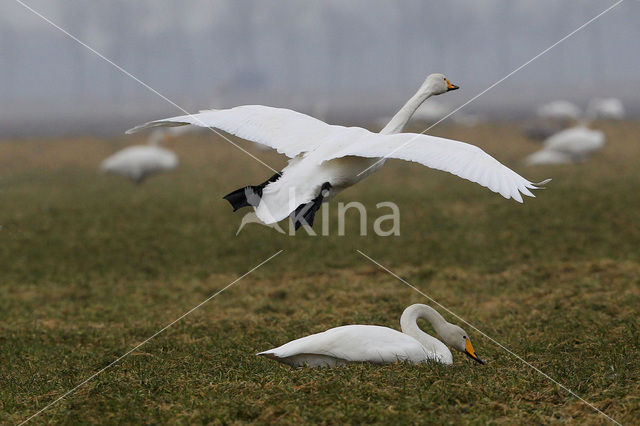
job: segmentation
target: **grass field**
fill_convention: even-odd
[[[606,149],[586,164],[525,169],[517,160],[538,147],[522,138],[516,125],[487,125],[472,129],[441,126],[433,133],[476,143],[531,180],[555,179],[522,206],[453,176],[395,160],[367,180],[343,193],[330,207],[331,236],[282,235],[252,223],[235,236],[242,214],[234,214],[221,196],[247,183],[259,183],[272,172],[213,135],[189,136],[169,144],[180,156],[181,166],[174,174],[156,176],[141,186],[96,172],[100,160],[122,146],[142,141],[145,135],[111,140],[89,139],[0,141],[0,422],[17,424],[279,250],[281,254],[34,419],[33,423],[224,423],[265,422],[521,423],[564,421],[607,423],[607,419],[449,314],[444,317],[466,328],[485,367],[454,352],[454,365],[355,365],[334,369],[293,369],[253,355],[292,339],[339,325],[364,322],[397,328],[403,307],[428,300],[355,252],[360,249],[624,425],[640,422],[640,196],[640,123],[600,124],[608,138]],[[401,209],[401,237],[360,236],[356,212],[347,217],[346,236],[336,236],[336,201],[362,201],[369,209],[369,231],[376,216],[376,202],[395,201]],[[284,163],[276,154],[255,153],[276,168]]]

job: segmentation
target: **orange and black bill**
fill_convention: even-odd
[[[458,88],[460,87],[453,84],[448,80],[450,79],[445,79],[448,86],[448,91],[460,89]]]
[[[475,353],[474,349],[469,339],[466,339],[465,348],[465,354],[479,363],[483,365],[486,363],[480,359]]]

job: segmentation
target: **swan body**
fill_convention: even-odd
[[[372,325],[348,325],[330,329],[320,333],[310,335],[287,343],[277,348],[262,352],[258,354],[295,367],[310,366],[310,367],[327,366],[331,367],[352,362],[368,362],[381,364],[402,361],[417,363],[429,361],[434,361],[446,364],[453,364],[453,358],[449,349],[443,344],[434,351],[429,351],[414,338],[390,328]]]
[[[590,129],[584,125],[580,125],[561,131],[553,135],[544,142],[544,148],[550,150],[567,153],[569,155],[581,157],[587,155],[604,147],[605,139],[604,135],[602,131]]]
[[[175,153],[167,149],[157,146],[158,139],[163,137],[161,133],[153,132],[149,141],[149,145],[138,145],[125,148],[112,155],[103,161],[101,165],[101,170],[122,176],[131,180],[136,183],[140,183],[151,174],[175,169],[178,164],[178,159]]]
[[[565,121],[578,120],[581,115],[581,109],[576,105],[568,101],[561,100],[557,100],[541,106],[537,109],[537,114],[542,118],[561,121]]]
[[[259,356],[264,356],[294,367],[308,366],[313,367],[331,367],[353,362],[367,362],[377,364],[401,362],[419,363],[431,361],[446,364],[453,364],[452,353],[444,343],[419,329],[417,322],[418,317],[427,319],[442,338],[455,349],[465,353],[477,361],[483,363],[476,355],[466,333],[459,327],[449,323],[436,311],[427,305],[416,304],[408,307],[403,313],[401,319],[402,332],[386,327],[371,325],[350,325],[333,328],[323,332],[300,338],[273,349],[258,353]]]
[[[590,100],[587,109],[587,115],[593,118],[599,118],[621,120],[625,118],[625,109],[622,101],[616,98],[595,98]]]
[[[559,164],[572,162],[583,161],[590,155],[604,147],[605,139],[603,132],[596,130],[589,129],[586,125],[581,124],[561,131],[551,136],[544,142],[542,150],[535,153],[525,159],[525,162],[530,165],[539,164]]]
[[[150,122],[131,129],[127,133],[162,126],[179,126],[191,124],[219,129],[234,135],[275,149],[290,158],[288,165],[280,172],[260,185],[241,188],[225,196],[235,209],[252,205],[258,217],[266,224],[274,223],[311,207],[311,214],[303,213],[306,224],[312,225],[315,212],[321,203],[327,201],[346,188],[357,183],[381,167],[387,157],[417,162],[432,168],[448,172],[486,187],[506,198],[522,202],[522,195],[533,196],[531,189],[537,189],[536,185],[520,176],[477,147],[470,144],[423,134],[400,133],[416,109],[428,98],[458,88],[441,74],[431,74],[418,91],[378,134],[362,128],[331,125],[304,114],[286,109],[255,105],[241,106],[230,109],[202,111],[198,114],[169,118]]]
[[[524,160],[527,165],[548,165],[567,164],[572,162],[572,157],[566,153],[548,150],[543,149],[534,153],[530,155]]]

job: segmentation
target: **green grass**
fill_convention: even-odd
[[[378,324],[396,328],[405,305],[429,301],[358,254],[363,251],[622,423],[631,424],[640,418],[640,326],[637,315],[640,304],[640,151],[638,123],[603,124],[609,145],[591,161],[581,165],[525,169],[516,161],[537,147],[521,138],[515,125],[489,125],[474,129],[439,127],[438,134],[476,143],[532,180],[555,178],[548,188],[519,206],[462,179],[414,165],[394,161],[361,184],[343,193],[330,207],[331,236],[287,236],[251,223],[235,237],[242,214],[233,214],[220,196],[247,183],[258,183],[271,172],[232,147],[209,136],[194,136],[170,143],[182,160],[178,172],[154,177],[140,187],[95,172],[100,160],[117,148],[142,139],[126,138],[108,141],[92,139],[0,141],[0,423],[15,423],[23,420],[279,250],[284,252],[33,420],[37,423],[240,423],[247,422],[522,423],[564,421],[607,423],[605,418],[464,324],[485,367],[455,353],[453,365],[354,365],[333,369],[293,369],[253,355],[257,352],[333,326],[356,323]],[[379,214],[374,205],[381,201],[395,201],[401,209],[401,237],[360,236],[357,215],[349,213],[345,236],[337,236],[337,202],[362,201],[369,209],[368,230]],[[255,153],[276,168],[284,161],[274,154]]]

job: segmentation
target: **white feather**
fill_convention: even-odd
[[[451,354],[447,348],[448,356],[427,351],[417,340],[401,332],[385,327],[370,325],[347,325],[297,339],[281,346],[258,354],[265,356],[296,367],[307,365],[312,366],[332,366],[350,362],[392,363],[400,361],[406,361],[414,363],[426,362],[430,360],[440,362],[443,358],[447,364],[452,362]],[[318,362],[312,361],[319,356]]]
[[[141,130],[157,127],[167,127],[193,125],[218,129],[247,140],[262,144],[275,149],[280,153],[292,158],[315,147],[315,143],[320,142],[332,126],[307,115],[286,109],[257,105],[247,105],[223,110],[208,110],[195,114],[175,117],[153,121],[134,127],[125,133],[130,134]]]

